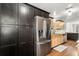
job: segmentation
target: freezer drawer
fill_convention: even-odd
[[[51,49],[50,42],[45,42],[47,43],[42,44],[44,43],[40,44],[38,44],[37,47],[37,56],[43,56],[47,55],[50,51]]]

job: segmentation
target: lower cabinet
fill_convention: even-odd
[[[78,33],[67,33],[67,38],[68,40],[72,40],[77,41],[78,39]]]
[[[12,25],[1,25],[0,28],[0,56],[12,56],[16,55],[14,56],[18,55],[18,52],[17,47],[18,49],[17,44],[17,40],[19,39],[18,34],[18,26]]]
[[[64,43],[64,40],[66,40],[64,36],[61,34],[51,34],[51,46],[52,48],[62,43]]]
[[[31,26],[19,26],[11,25],[7,25],[5,26],[1,26],[0,29],[0,56],[30,56],[34,55],[33,50],[34,52],[33,45],[33,41],[32,32],[32,28],[29,27]]]
[[[19,55],[22,56],[33,56],[34,55],[33,50],[34,52],[33,47],[33,45],[25,43],[24,44],[20,44],[19,49]]]
[[[17,52],[18,52],[17,47],[16,45],[10,46],[12,45],[6,45],[8,46],[4,46],[0,47],[0,56],[17,56],[18,55]]]
[[[32,28],[29,27],[31,26],[20,26],[19,29],[19,55],[22,56],[32,56],[33,54],[33,43],[32,32]]]

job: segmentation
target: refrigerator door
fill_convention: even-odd
[[[37,56],[43,56],[47,55],[50,51],[50,40],[46,40],[46,41],[37,42]]]
[[[50,40],[47,39],[47,18],[39,17],[41,16],[36,16],[35,19],[35,38],[36,36],[35,41],[35,45],[36,55],[39,56],[48,55],[46,54],[50,51],[51,47],[50,48],[51,44],[50,46]]]
[[[47,24],[45,19],[43,22],[43,38],[47,38],[46,37],[47,32],[46,34],[47,31]]]

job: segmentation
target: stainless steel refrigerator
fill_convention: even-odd
[[[48,54],[51,50],[51,45],[50,42],[51,44],[50,40],[51,41],[49,37],[50,33],[50,31],[48,27],[48,21],[47,23],[48,19],[49,18],[39,17],[41,16],[37,16],[35,17],[34,26],[34,51],[35,55],[39,56],[43,56]]]

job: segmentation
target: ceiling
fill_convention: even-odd
[[[79,3],[28,3],[34,6],[44,10],[48,12],[50,12],[50,16],[53,16],[55,10],[56,13],[56,16],[58,16],[57,19],[61,19],[67,22],[78,21],[79,17]],[[77,10],[71,14],[73,15],[69,16],[68,15],[64,13],[66,8],[68,8],[69,5],[73,5],[71,6]]]

